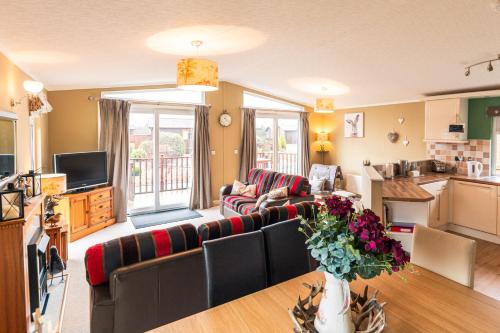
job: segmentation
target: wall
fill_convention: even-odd
[[[332,149],[326,158],[324,162],[337,164],[341,166],[344,173],[353,173],[360,174],[364,160],[370,160],[372,164],[379,164],[389,162],[394,162],[400,159],[415,160],[425,159],[426,153],[426,146],[424,142],[424,102],[400,104],[338,110],[331,114],[320,115],[316,114],[311,122],[311,132],[318,132],[322,130],[330,133],[330,140],[332,144]],[[348,112],[364,112],[364,138],[345,138],[343,125],[344,121],[344,115]],[[394,144],[388,141],[387,135],[394,128],[400,135],[398,142]],[[402,113],[406,121],[401,126],[397,119]],[[402,143],[406,134],[410,143],[406,148]],[[314,160],[319,160],[318,154],[314,154]]]
[[[17,168],[18,172],[26,172],[32,168],[30,152],[30,126],[26,94],[23,88],[23,81],[33,79],[21,70],[6,57],[0,53],[0,110],[14,112],[18,115],[17,128]],[[39,129],[40,135],[36,144],[38,148],[36,154],[41,157],[37,161],[35,168],[40,168],[42,165],[47,163],[46,159],[48,155],[48,143],[47,135],[48,125],[47,116],[45,115],[40,119],[36,120],[36,125]],[[21,104],[17,105],[13,108],[9,105],[12,97],[16,100],[21,100]]]
[[[490,98],[483,98],[469,99],[468,116],[468,139],[490,140],[491,138],[492,124],[493,118],[487,115],[487,108],[493,106],[500,106],[500,97],[492,97]]]
[[[267,96],[271,96],[261,92],[257,92],[229,82],[220,82],[219,91],[206,93],[206,103],[211,105],[209,121],[210,147],[216,154],[211,156],[212,192],[213,200],[218,200],[220,187],[224,184],[232,183],[234,179],[238,179],[240,155],[233,152],[240,149],[241,127],[241,107],[243,103],[243,90],[251,91]],[[52,91],[48,92],[48,98],[54,109],[49,115],[49,120],[51,132],[49,143],[49,152],[50,156],[56,153],[97,150],[98,145],[97,137],[98,125],[97,121],[98,115],[97,102],[88,100],[88,96],[100,96],[102,91],[111,90],[168,88],[173,86],[165,85],[157,86],[117,88]],[[226,128],[221,127],[218,122],[218,117],[224,108],[232,117],[232,125]],[[316,123],[319,119],[311,115],[311,122]]]

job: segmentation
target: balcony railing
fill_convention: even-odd
[[[275,170],[279,172],[290,174],[297,174],[297,153],[278,152],[277,163],[277,167],[273,167],[273,155],[272,151],[267,153],[257,153],[257,168]]]
[[[191,155],[175,157],[167,157],[160,154],[159,163],[159,186],[160,192],[188,189],[191,187],[192,176],[192,159]],[[154,193],[153,181],[154,177],[154,162],[153,158],[129,158],[129,195],[148,193]]]

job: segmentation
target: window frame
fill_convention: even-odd
[[[243,93],[243,108],[252,108],[257,110],[275,112],[279,111],[290,112],[304,112],[305,110],[303,106],[278,99],[251,92],[244,90]],[[263,100],[267,100],[278,104],[282,104],[283,108],[277,107],[276,105],[268,108],[252,105],[245,104],[245,96],[247,95],[252,96]]]

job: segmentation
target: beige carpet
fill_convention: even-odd
[[[161,229],[185,223],[191,223],[196,226],[202,223],[222,218],[219,212],[219,207],[212,208],[198,211],[203,216],[195,219],[160,225],[136,230],[130,221],[113,225],[107,228],[69,244],[68,263],[68,270],[71,275],[70,279],[62,330],[63,333],[86,333],[90,331],[89,322],[89,286],[85,277],[84,256],[86,249],[92,245],[126,235],[152,230]]]

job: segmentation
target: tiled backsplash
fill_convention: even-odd
[[[437,143],[431,142],[427,143],[426,157],[430,159],[434,159],[446,162],[447,168],[451,169],[457,167],[457,174],[467,174],[467,166],[465,162],[455,163],[455,156],[463,157],[463,161],[471,159],[482,163],[484,167],[482,175],[490,175],[491,153],[491,140],[469,140],[469,143]]]

